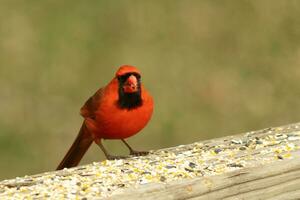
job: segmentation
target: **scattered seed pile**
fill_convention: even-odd
[[[124,189],[138,187],[145,184],[158,182],[163,183],[184,179],[188,179],[196,177],[216,175],[246,167],[255,166],[272,162],[276,160],[283,160],[292,158],[292,152],[300,149],[300,124],[296,124],[287,126],[275,128],[270,128],[258,131],[249,132],[245,134],[201,142],[197,142],[189,145],[183,145],[163,150],[153,151],[150,155],[143,157],[134,157],[124,160],[104,161],[74,168],[53,172],[13,179],[0,182],[0,199],[42,199],[46,198],[57,199],[89,199],[95,197],[107,197],[117,194],[121,194]]]

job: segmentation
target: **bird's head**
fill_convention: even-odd
[[[134,108],[140,106],[142,103],[141,92],[141,77],[140,73],[138,69],[132,66],[128,65],[124,65],[120,67],[116,73],[116,77],[118,81],[119,85],[119,91],[118,89],[119,97],[119,103],[120,107],[125,108]]]

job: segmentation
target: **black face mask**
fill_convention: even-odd
[[[128,73],[118,77],[119,86],[118,95],[119,93],[118,105],[121,107],[119,108],[132,109],[138,107],[142,105],[141,90],[141,78],[139,74],[135,73]],[[126,81],[131,75],[134,75],[136,78],[138,82],[138,88],[136,92],[130,93],[125,93],[123,87]]]

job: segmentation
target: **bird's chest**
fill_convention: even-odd
[[[105,104],[100,107],[95,119],[96,125],[98,129],[98,137],[106,139],[123,139],[131,136],[139,132],[143,128],[144,128],[151,117],[153,108],[149,103],[148,105],[146,101],[144,104],[138,107],[130,109],[121,108],[116,104]]]

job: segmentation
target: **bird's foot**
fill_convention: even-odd
[[[115,160],[124,159],[128,158],[128,156],[124,156],[114,155],[108,155],[105,157],[109,160]]]
[[[132,150],[131,152],[130,150],[130,155],[137,156],[144,156],[149,154],[149,151],[140,151]]]

